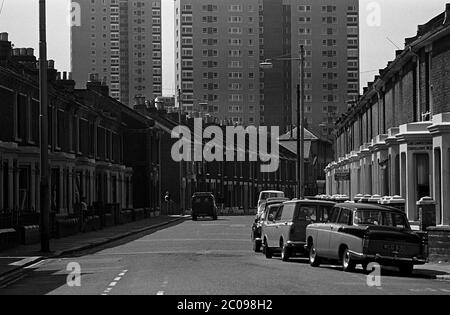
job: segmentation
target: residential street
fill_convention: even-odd
[[[286,264],[277,257],[269,261],[261,254],[253,254],[250,239],[250,227],[254,217],[220,217],[218,221],[202,220],[195,222],[188,220],[178,222],[160,229],[153,230],[73,257],[46,260],[36,266],[22,279],[6,288],[0,289],[0,295],[17,294],[35,294],[120,295],[124,294],[153,295],[230,295],[337,294],[450,294],[450,282],[431,279],[432,271],[417,271],[412,278],[399,277],[394,271],[386,271],[382,278],[382,286],[378,288],[369,288],[366,283],[366,275],[361,272],[351,274],[342,272],[338,267],[326,266],[319,268],[311,268],[306,260],[299,259]],[[71,262],[80,263],[82,274],[80,287],[70,287],[66,284],[67,274],[66,267]]]

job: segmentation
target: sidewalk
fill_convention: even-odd
[[[107,228],[97,231],[86,233],[82,233],[69,237],[58,239],[52,239],[50,245],[52,253],[44,256],[40,251],[40,244],[28,245],[22,245],[13,249],[0,252],[0,285],[20,275],[24,270],[45,259],[50,258],[55,258],[94,248],[100,246],[137,234],[174,223],[185,219],[187,216],[160,216],[126,224]]]
[[[415,266],[415,274],[430,275],[439,280],[445,280],[450,281],[450,262],[445,262],[441,263],[431,263],[424,265],[419,266]]]

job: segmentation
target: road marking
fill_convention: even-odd
[[[102,295],[108,295],[113,289],[113,288],[117,286],[117,285],[123,277],[124,276],[125,276],[128,271],[129,270],[124,270],[118,275],[120,276],[115,277],[113,281],[109,284],[108,288],[105,289]]]
[[[23,266],[27,264],[40,258],[39,256],[37,257],[28,257],[16,262],[9,264],[11,266]]]

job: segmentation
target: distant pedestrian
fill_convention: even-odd
[[[86,200],[85,196],[84,198],[83,196],[81,199],[80,205],[80,209],[83,216],[83,220],[86,220],[88,216],[88,206]]]

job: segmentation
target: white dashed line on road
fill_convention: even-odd
[[[127,270],[123,270],[118,276],[114,278],[113,282],[110,283],[107,289],[106,288],[102,295],[108,295],[113,289],[113,288],[117,286],[117,285],[126,274],[129,271]]]

